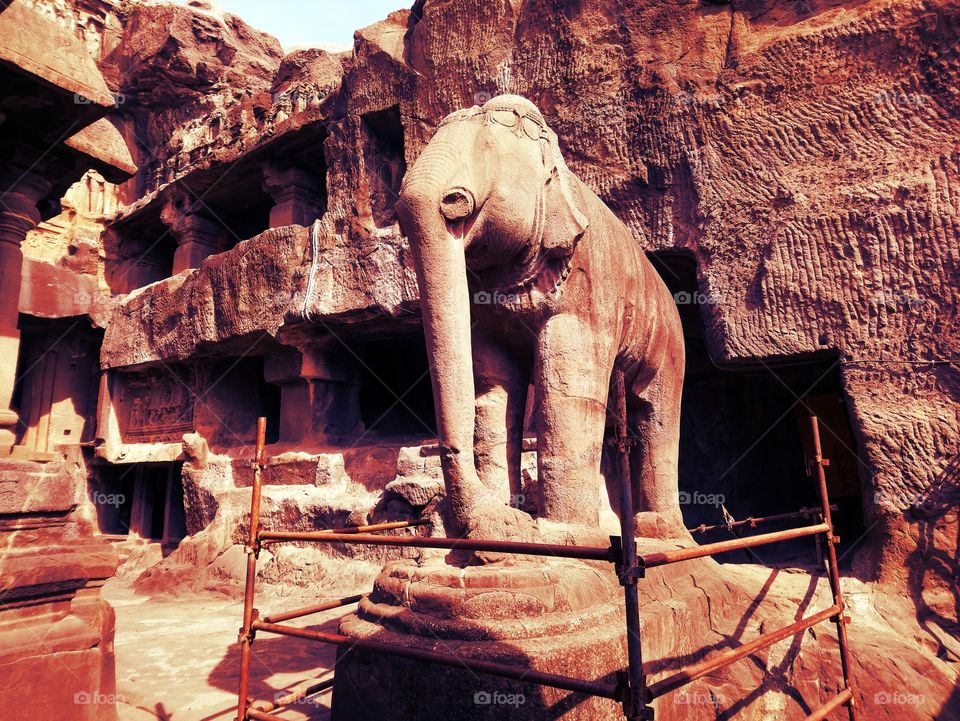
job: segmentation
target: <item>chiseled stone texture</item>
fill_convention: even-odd
[[[278,341],[321,335],[329,323],[417,324],[418,293],[408,250],[392,209],[400,181],[448,113],[509,91],[532,99],[556,133],[568,164],[630,228],[645,251],[683,251],[697,260],[707,346],[716,364],[785,360],[823,352],[837,355],[862,465],[870,536],[856,567],[860,576],[902,582],[913,603],[887,615],[957,623],[955,616],[960,381],[957,374],[960,238],[960,72],[956,47],[960,9],[955,0],[736,0],[725,2],[513,0],[421,1],[356,34],[354,52],[335,55],[311,49],[284,56],[278,42],[227,13],[175,5],[129,4],[104,38],[100,61],[113,91],[123,89],[125,132],[147,151],[135,181],[121,188],[121,221],[159,202],[176,181],[226,174],[233,162],[298,132],[310,133],[325,160],[326,210],[317,227],[315,253],[307,227],[268,230],[180,274],[119,298],[116,307],[87,308],[87,280],[36,265],[32,270],[75,295],[48,313],[84,312],[107,326],[100,363],[109,369],[226,354],[262,334]],[[436,481],[436,467],[401,456],[395,469],[361,457],[362,478],[345,476],[342,458],[284,458],[269,469],[265,522],[295,528],[373,520],[417,509]],[[236,590],[241,572],[243,520],[250,498],[241,461],[215,457],[183,469],[190,539],[139,583],[143,590],[170,588],[172,581]],[[864,700],[906,688],[925,696],[924,704],[867,706],[867,718],[950,718],[949,679],[936,655],[950,658],[950,634],[924,657],[899,642],[916,631],[905,625],[872,639],[870,627],[854,632]],[[657,648],[680,656],[721,637],[684,614],[705,604],[700,581],[657,587],[646,601],[681,628],[690,648]],[[766,657],[766,670],[793,674],[809,700],[836,690],[836,657],[830,634],[805,634],[824,646],[824,653]],[[273,580],[295,573],[303,586],[340,569],[295,547],[262,556],[262,578]],[[0,502],[15,512],[61,513],[68,505],[55,480],[28,493],[10,489],[0,468]],[[719,677],[706,686],[729,701],[763,679],[761,669],[745,661],[747,677]],[[771,628],[793,620],[793,605],[777,607]],[[775,694],[766,694],[764,715],[781,718]],[[660,716],[690,718],[689,708],[663,706]],[[808,598],[805,588],[793,588],[789,598]]]
[[[576,563],[558,561],[457,568],[431,561],[417,565],[410,561],[390,563],[379,576],[370,595],[339,627],[348,636],[503,663],[612,684],[626,663],[622,614],[622,593],[608,564],[592,568]],[[807,616],[831,605],[828,581],[757,566],[722,570],[709,558],[649,570],[638,585],[645,669],[652,684],[716,652],[747,642],[797,621],[798,605]],[[355,650],[339,654],[332,708],[333,721],[378,717],[431,719],[623,719],[620,704],[534,684],[472,673],[459,666],[444,667]],[[666,721],[711,721],[716,718],[801,720],[840,691],[841,674],[834,625],[824,623],[699,679],[652,702],[657,718]],[[849,613],[857,613],[859,622],[849,627],[860,715],[871,721],[958,719],[951,669],[914,650],[909,635],[909,602],[872,594],[865,585],[848,585]]]
[[[291,300],[291,289],[299,285],[305,249],[309,246],[307,230],[297,225],[268,230],[240,244],[230,252],[208,257],[200,266],[129,294],[123,303],[116,308],[107,327],[101,354],[101,365],[105,368],[132,365],[158,359],[169,361],[191,358],[202,344],[214,344],[226,339],[238,339],[259,333],[274,334],[284,321],[284,315]]]
[[[422,2],[358,33],[354,54],[297,53],[281,62],[275,47],[248,28],[250,49],[234,55],[236,24],[218,42],[199,31],[211,22],[204,14],[188,22],[190,10],[137,7],[116,55],[143,45],[150,53],[120,63],[130,79],[141,75],[144,92],[128,105],[158,150],[166,178],[187,177],[194,168],[221,168],[242,153],[246,119],[222,120],[255,112],[275,133],[323,119],[328,210],[321,220],[311,296],[304,298],[311,257],[305,230],[284,237],[290,246],[253,241],[224,255],[231,271],[284,261],[297,271],[241,282],[227,304],[215,300],[233,284],[207,285],[215,276],[209,262],[194,277],[172,279],[133,294],[114,313],[102,353],[105,367],[190,357],[197,342],[281,329],[280,312],[260,312],[278,285],[291,292],[285,323],[306,315],[326,323],[396,318],[416,308],[417,291],[406,246],[389,208],[397,174],[414,161],[445,114],[507,90],[533,99],[557,133],[568,164],[630,227],[645,249],[687,251],[698,261],[708,347],[716,363],[780,359],[820,352],[837,353],[870,495],[867,512],[877,524],[862,562],[864,573],[895,575],[930,526],[938,548],[954,523],[938,511],[956,505],[957,370],[943,362],[958,351],[958,107],[955,3],[878,0],[844,3],[744,0],[729,4],[603,1],[572,7],[558,0],[520,3]],[[206,69],[199,79],[167,62],[150,19],[175,18],[173,36],[191,26],[178,51],[194,69],[203,55]],[[316,86],[322,90],[313,104],[293,104],[285,91]],[[231,101],[226,90],[235,71],[244,73],[246,95]],[[390,145],[381,129],[397,123],[403,143]],[[164,92],[177,102],[146,122]],[[220,131],[204,141],[203,129],[216,115]],[[251,319],[231,309],[258,308]],[[212,102],[226,114],[208,113]]]

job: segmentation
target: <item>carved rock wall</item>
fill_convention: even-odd
[[[322,120],[327,199],[315,258],[301,230],[289,247],[291,299],[281,326],[272,312],[244,322],[206,310],[182,324],[186,307],[204,308],[231,283],[206,284],[220,262],[235,267],[256,244],[237,248],[188,278],[168,281],[130,296],[114,315],[116,332],[108,329],[103,358],[108,367],[187,357],[202,339],[225,340],[262,327],[269,335],[327,330],[357,321],[389,323],[415,309],[416,291],[405,246],[389,209],[399,173],[415,159],[443,115],[499,92],[518,92],[536,102],[559,137],[569,165],[625,220],[648,251],[685,253],[696,260],[700,291],[712,300],[703,306],[707,349],[715,363],[767,365],[819,355],[837,360],[851,413],[872,533],[864,573],[902,574],[905,559],[919,544],[945,548],[955,524],[958,449],[957,358],[958,186],[957,2],[879,1],[856,2],[615,3],[499,2],[462,1],[446,3],[422,2],[358,33],[352,56],[298,53],[281,62],[274,45],[246,30],[251,50],[231,56],[237,28],[225,19],[216,38],[202,30],[212,21],[187,9],[155,9],[127,24],[118,65],[139,84],[139,110],[130,112],[160,159],[157,183],[142,177],[143,205],[157,184],[190,177],[194,168],[225,170],[256,125],[280,136],[309,117]],[[174,52],[151,35],[148,13],[166,13],[182,46]],[[323,86],[317,102],[292,101],[287,88]],[[237,71],[248,76],[239,97],[227,91]],[[210,102],[238,118],[215,121]],[[208,134],[208,145],[185,143],[195,132]],[[195,70],[203,58],[204,74],[179,72],[177,62]],[[230,150],[193,151],[226,142]],[[239,292],[262,301],[261,288]]]

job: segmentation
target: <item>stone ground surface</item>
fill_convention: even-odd
[[[242,603],[218,594],[145,596],[134,592],[128,580],[115,579],[104,592],[117,614],[116,652],[118,697],[124,701],[118,707],[119,721],[230,721],[235,717],[239,659],[236,637],[242,614]],[[272,699],[277,692],[295,688],[308,679],[327,676],[334,659],[334,648],[291,639],[263,636],[255,642],[252,666],[252,694],[259,699]],[[326,721],[329,717],[329,694],[319,696],[316,704],[303,704],[283,714],[292,721]],[[343,611],[336,610],[312,617],[316,627],[335,631]],[[261,602],[264,609],[285,609],[311,602],[305,598],[296,600],[276,599]]]
[[[241,601],[213,593],[138,595],[128,576],[109,581],[103,595],[116,609],[116,663],[120,721],[229,721],[234,718],[239,659],[236,637],[242,610]],[[868,719],[893,719],[903,707],[876,704],[877,695],[899,693],[905,689],[925,697],[925,709],[909,708],[908,718],[960,719],[960,696],[955,692],[945,699],[946,677],[956,678],[960,657],[936,649],[933,639],[916,625],[910,601],[882,592],[880,586],[844,578],[844,589],[850,615],[854,617],[851,633],[851,646]],[[828,604],[825,582],[813,583],[807,572],[745,564],[723,565],[725,580],[744,590],[755,603],[752,608],[736,609],[739,641],[746,642],[760,633],[784,625],[782,617],[795,615],[799,603],[807,614]],[[258,699],[272,699],[277,692],[300,688],[310,679],[328,677],[334,658],[333,647],[263,635],[254,644],[251,693]],[[796,659],[786,643],[754,660],[771,671],[782,665],[798,687],[821,675],[816,669],[822,661],[831,667],[821,681],[834,684],[835,654],[829,645],[823,659],[808,645],[809,659]],[[258,595],[261,613],[282,610],[368,590],[351,577],[340,590],[325,589],[311,596],[302,588],[283,597]],[[734,718],[786,718],[783,711],[799,709],[793,697],[774,691],[750,698]],[[283,715],[293,721],[328,721],[330,696],[325,693],[316,704],[298,706]],[[311,618],[311,627],[336,631],[345,611],[334,610]],[[708,684],[732,704],[741,696],[724,673]]]

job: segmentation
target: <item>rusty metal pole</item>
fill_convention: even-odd
[[[655,567],[715,555],[721,553],[760,546],[828,532],[830,527],[825,523],[750,536],[696,546],[684,547],[671,550],[650,553],[641,555],[638,560],[641,568],[649,569]]]
[[[812,434],[814,454],[813,462],[816,467],[819,493],[823,520],[829,529],[826,533],[826,553],[830,585],[834,603],[840,610],[833,618],[837,628],[838,642],[844,686],[850,691],[850,701],[846,704],[850,721],[856,721],[856,704],[852,680],[846,626],[849,619],[845,615],[845,607],[842,597],[836,549],[839,538],[834,534],[825,471],[825,467],[829,464],[829,460],[823,458],[818,419],[815,415],[810,415],[810,422]]]
[[[260,543],[288,541],[299,541],[315,543],[344,543],[362,545],[374,545],[483,551],[524,555],[535,555],[611,562],[612,552],[610,547],[582,546],[504,541],[476,540],[467,538],[456,538],[413,536],[381,535],[358,533],[331,533],[326,531],[288,532],[265,531],[260,533]]]
[[[241,655],[240,676],[238,694],[237,721],[246,721],[249,683],[251,646],[255,633],[252,627],[256,612],[254,605],[254,595],[257,561],[260,547],[259,540],[259,519],[263,460],[265,441],[266,417],[258,417],[257,429],[248,542],[246,550],[247,556],[246,574],[244,594],[243,624],[238,637]]]
[[[623,701],[625,716],[630,721],[646,721],[653,718],[653,709],[647,705],[647,686],[642,664],[641,631],[636,570],[637,564],[634,511],[629,456],[631,440],[628,436],[625,383],[623,371],[618,369],[614,374],[614,386],[616,421],[616,445],[618,457],[618,471],[620,490],[620,517],[621,527],[619,577],[624,589],[626,625],[627,629],[628,677]]]
[[[753,527],[757,525],[776,521],[802,518],[806,519],[820,514],[822,509],[819,507],[806,507],[794,512],[784,513],[761,517],[750,517],[740,520],[735,520],[727,524],[720,524],[710,525],[702,524],[699,526],[686,529],[691,533],[704,533],[716,530],[735,528],[746,525]],[[831,510],[837,510],[839,506],[831,505]]]

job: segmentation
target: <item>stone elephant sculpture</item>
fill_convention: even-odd
[[[685,355],[680,321],[672,296],[626,226],[564,163],[556,138],[533,103],[517,95],[504,95],[447,116],[404,178],[397,210],[402,229],[410,243],[419,284],[448,507],[447,533],[503,538],[530,537],[531,517],[509,506],[509,497],[519,489],[523,421],[530,378],[534,387],[540,493],[539,529],[552,523],[598,528],[604,490],[600,470],[608,393],[615,365],[625,372],[632,430],[640,438],[631,461],[639,536],[683,536],[677,485],[679,418]]]

